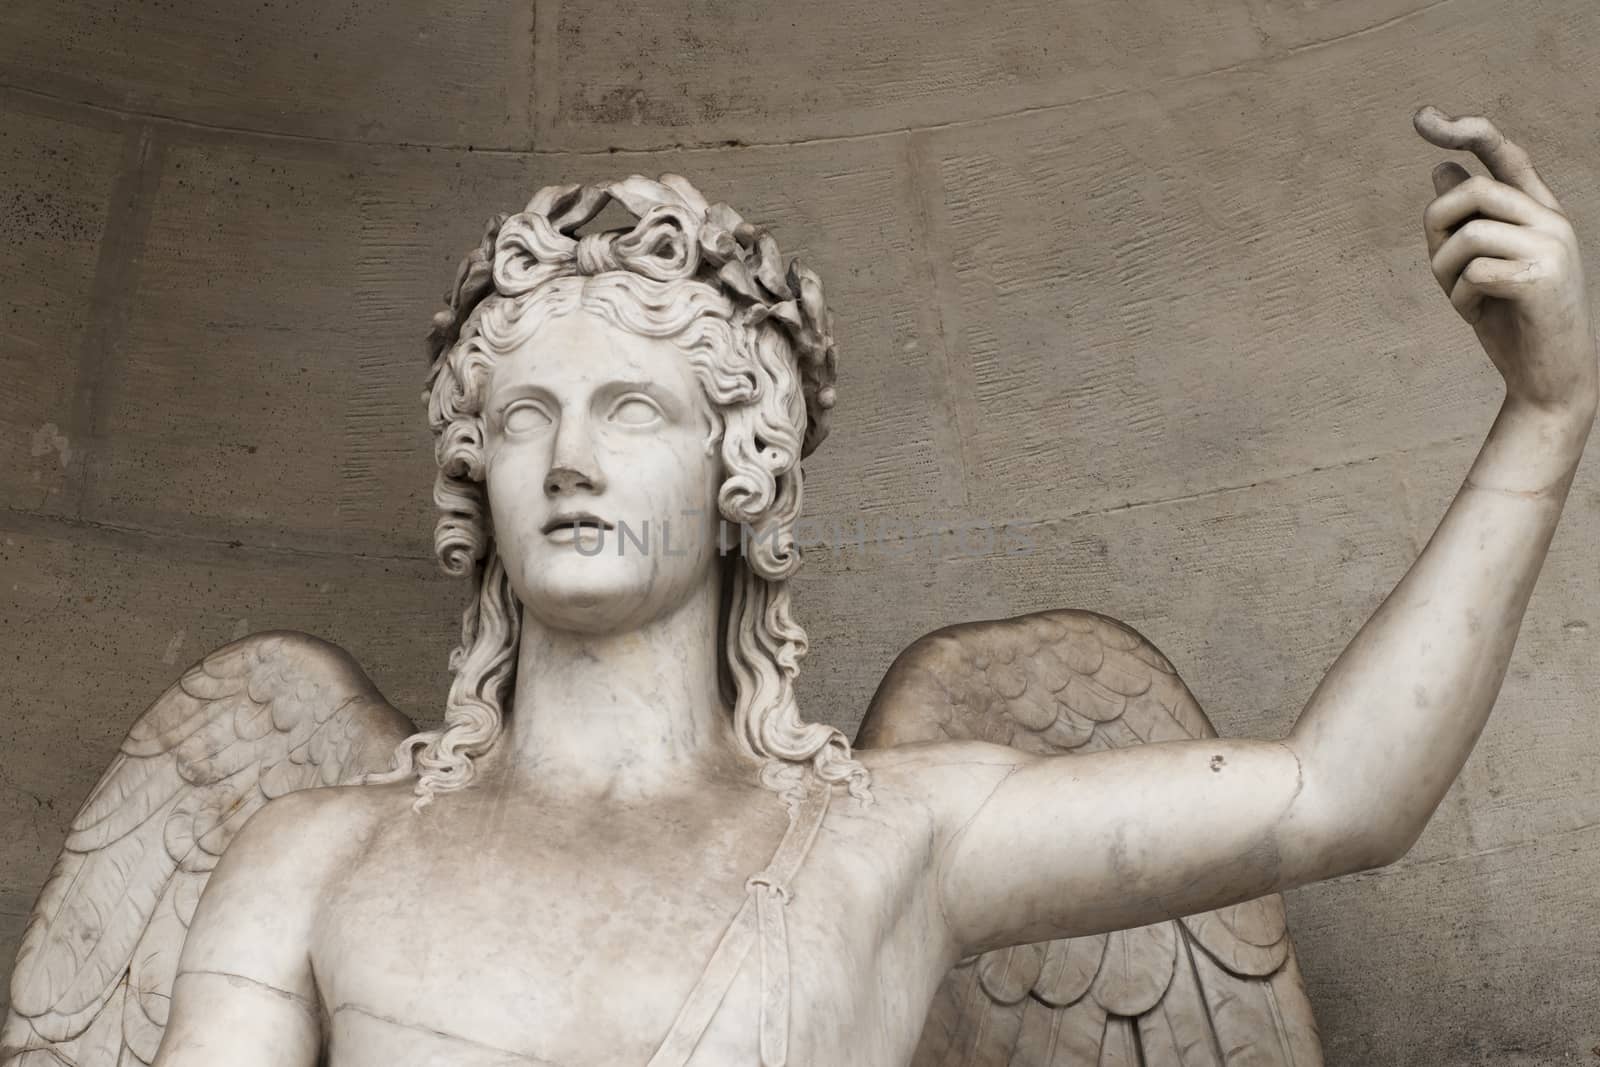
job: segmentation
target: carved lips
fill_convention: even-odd
[[[558,515],[552,518],[543,525],[541,532],[550,540],[557,543],[572,543],[582,535],[586,540],[603,536],[603,531],[615,529],[614,524],[587,512],[572,512]]]

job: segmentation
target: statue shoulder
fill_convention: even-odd
[[[985,769],[995,767],[1004,768],[1031,761],[1032,754],[1012,746],[976,740],[939,740],[898,744],[891,747],[856,749],[853,754],[866,766],[876,782],[880,775],[897,780],[921,780],[931,776],[941,777],[952,774],[979,772],[986,773]]]
[[[352,785],[298,790],[270,800],[253,815],[227,849],[212,881],[241,886],[296,887],[318,895],[335,875],[350,869],[375,834],[388,822],[409,814],[413,797],[409,782],[378,786]]]
[[[1013,747],[981,741],[961,740],[912,743],[883,748],[862,748],[854,753],[871,775],[874,801],[895,806],[910,806],[926,813],[936,826],[962,823],[993,789],[1020,766],[1041,758]]]

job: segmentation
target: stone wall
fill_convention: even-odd
[[[1416,104],[1490,113],[1533,151],[1585,234],[1600,234],[1600,10],[1592,0],[1096,0],[524,3],[217,0],[207,5],[21,0],[0,7],[0,597],[0,683],[0,976],[71,816],[141,708],[205,650],[253,629],[299,627],[345,644],[398,705],[427,720],[441,704],[460,593],[430,562],[432,460],[419,397],[425,324],[484,219],[553,181],[678,171],[761,223],[823,275],[837,316],[842,361],[834,436],[808,464],[808,510],[828,524],[871,521],[879,542],[811,555],[798,604],[815,641],[802,692],[811,714],[852,728],[892,655],[922,632],[952,621],[1075,604],[1123,617],[1164,647],[1226,734],[1281,735],[1328,664],[1420,550],[1472,457],[1498,401],[1498,379],[1427,273],[1419,221],[1436,153],[1409,129]],[[1490,728],[1420,844],[1396,867],[1291,893],[1291,916],[1332,1064],[1589,1063],[1600,1040],[1600,618],[1600,486],[1592,456],[1580,475]],[[1032,554],[958,551],[930,536],[896,537],[907,523],[1029,523]]]

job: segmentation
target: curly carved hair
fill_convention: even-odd
[[[739,742],[774,771],[809,764],[826,780],[847,782],[854,796],[869,798],[867,773],[838,729],[801,720],[792,685],[807,638],[792,616],[789,581],[801,562],[793,533],[803,499],[800,460],[825,438],[834,397],[835,351],[818,277],[792,260],[784,270],[774,239],[723,204],[710,204],[684,178],[664,174],[658,182],[639,176],[594,186],[554,186],[539,190],[523,213],[491,219],[479,247],[464,260],[445,309],[432,320],[427,403],[437,445],[435,552],[447,574],[469,577],[473,586],[450,665],[453,676],[442,729],[415,734],[398,747],[393,770],[372,781],[399,781],[415,775],[418,807],[473,780],[473,760],[490,750],[503,729],[503,705],[514,689],[521,610],[495,548],[486,495],[483,405],[494,362],[517,348],[545,318],[583,308],[634,334],[671,340],[684,352],[710,404],[715,422],[709,447],[719,447],[725,473],[717,499],[722,518],[754,531],[730,566],[721,671]],[[575,234],[613,200],[638,217],[632,228],[584,235]],[[763,781],[778,789],[786,775],[763,773]]]

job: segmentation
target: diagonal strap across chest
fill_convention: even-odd
[[[784,909],[791,898],[789,886],[813,845],[829,804],[832,786],[815,775],[809,776],[801,802],[790,812],[790,823],[767,868],[747,880],[745,900],[718,943],[669,1031],[646,1067],[682,1067],[686,1064],[753,947],[759,945],[761,954],[760,1067],[784,1067],[787,1061],[790,996],[790,973]]]

